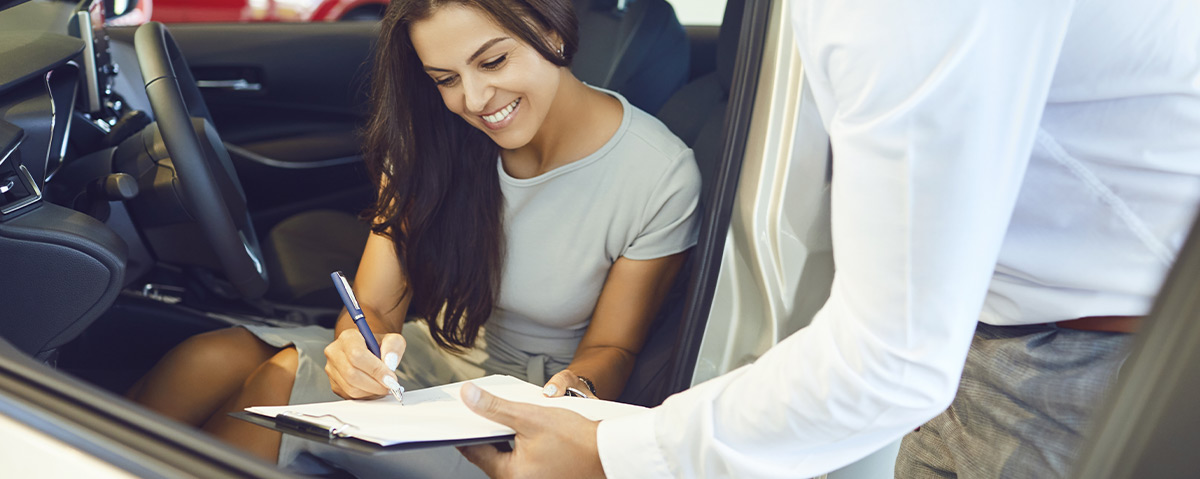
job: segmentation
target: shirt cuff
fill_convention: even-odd
[[[606,477],[610,479],[627,478],[664,478],[671,477],[670,470],[658,444],[655,427],[657,414],[653,410],[642,413],[601,421],[597,430],[597,442],[599,455]]]

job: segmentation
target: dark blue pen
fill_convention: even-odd
[[[341,271],[336,271],[331,274],[335,287],[354,323],[363,337],[368,348],[376,357],[382,359],[379,345],[369,326],[347,279]],[[398,401],[402,401],[404,389],[390,376],[385,377],[385,383],[391,393]]]

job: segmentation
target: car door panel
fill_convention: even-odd
[[[369,186],[361,160],[358,132],[365,120],[367,92],[365,81],[372,44],[377,34],[378,24],[361,22],[295,24],[175,24],[169,27],[202,91],[213,120],[229,150],[246,192],[250,211],[261,229],[293,213],[318,206],[357,211],[370,199]],[[119,41],[126,35],[132,39],[132,28],[111,34]]]

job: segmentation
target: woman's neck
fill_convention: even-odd
[[[560,70],[562,77],[552,105],[541,127],[528,144],[518,149],[503,151],[503,157],[506,171],[514,177],[523,178],[533,177],[586,157],[604,145],[619,129],[623,112],[619,100],[585,85],[564,68]]]

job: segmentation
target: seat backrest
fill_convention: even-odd
[[[676,17],[673,8],[664,0],[627,0],[619,4],[616,0],[574,0],[579,26],[580,43],[571,68],[576,77],[589,84],[622,93],[630,103],[651,114],[656,113],[672,94],[686,83],[689,64],[689,44],[686,32]]]
[[[699,77],[687,84],[669,98],[657,115],[662,122],[693,149],[702,178],[701,205],[711,204],[712,185],[725,141],[723,126],[731,86],[745,0],[728,0],[718,38],[716,71]],[[679,336],[681,319],[690,281],[693,260],[690,256],[683,269],[679,272],[668,296],[650,331],[619,401],[646,406],[657,406],[673,391],[667,390],[666,375],[671,372]]]
[[[667,127],[693,149],[703,179],[702,201],[710,198],[712,182],[724,143],[723,130],[725,113],[729,97],[744,7],[744,0],[728,0],[718,35],[716,54],[716,70],[695,79],[684,86],[665,103],[657,116]]]

